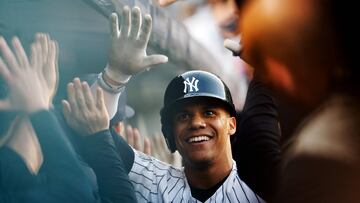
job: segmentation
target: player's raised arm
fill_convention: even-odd
[[[120,19],[116,13],[112,13],[110,17],[110,46],[108,63],[103,72],[99,76],[97,82],[90,87],[95,94],[96,87],[100,86],[104,91],[105,104],[107,108],[110,118],[111,118],[115,115],[119,94],[123,89],[132,76],[145,70],[151,68],[151,66],[159,64],[166,63],[169,59],[164,55],[147,55],[146,51],[152,28],[152,20],[151,16],[147,14],[142,16],[139,8],[135,7],[131,9],[126,5],[121,12]]]

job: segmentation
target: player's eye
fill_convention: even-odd
[[[215,115],[215,111],[211,110],[206,110],[204,113],[205,116],[214,116]]]
[[[175,119],[178,121],[184,121],[190,118],[190,114],[186,112],[181,112],[177,114],[176,115]]]

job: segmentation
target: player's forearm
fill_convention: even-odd
[[[82,138],[81,146],[82,153],[85,159],[94,171],[96,175],[98,183],[100,195],[104,202],[136,202],[135,194],[133,191],[133,187],[128,177],[128,172],[122,159],[118,152],[109,130],[105,131],[102,131],[87,137]]]
[[[116,93],[107,91],[101,86],[100,86],[98,82],[96,81],[95,83],[91,85],[91,90],[94,95],[96,95],[95,94],[97,87],[101,87],[104,91],[103,90],[104,95],[104,99],[105,103],[109,116],[110,119],[113,118],[117,110],[118,103],[119,97],[121,93],[121,92]]]

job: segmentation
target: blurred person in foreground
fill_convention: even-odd
[[[295,107],[309,113],[285,147],[281,186],[279,190],[278,202],[328,202],[360,202],[360,196],[360,103],[359,60],[357,54],[359,43],[359,33],[355,27],[358,16],[358,7],[353,1],[301,0],[256,0],[245,6],[241,21],[242,42],[243,48],[241,57],[255,67],[259,78],[273,88],[278,94],[279,98],[285,99]]]
[[[82,167],[57,120],[54,114],[51,110],[53,97],[57,88],[58,77],[57,72],[57,44],[46,34],[37,34],[35,42],[31,46],[31,53],[28,58],[17,36],[12,39],[13,51],[7,44],[4,38],[0,37],[0,74],[2,79],[0,85],[0,92],[1,96],[0,107],[0,202],[97,202],[93,185]]]

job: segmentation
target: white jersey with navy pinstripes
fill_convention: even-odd
[[[179,169],[135,150],[135,157],[133,166],[129,174],[130,180],[133,184],[138,202],[169,203],[185,203],[192,202],[190,203],[201,202],[191,196],[191,191],[186,178],[183,168]],[[225,203],[227,202],[231,203],[235,202],[248,203],[261,203],[265,202],[258,196],[239,178],[235,161],[233,161],[232,171],[223,184],[217,190],[205,203]]]

